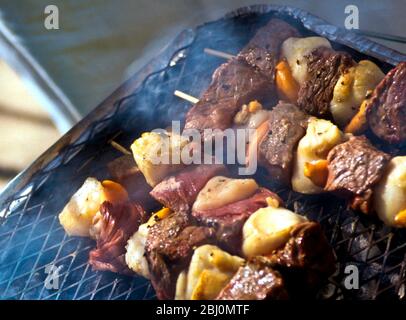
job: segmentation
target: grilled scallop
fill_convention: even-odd
[[[377,65],[370,61],[366,60],[361,60],[356,66],[352,67],[345,73],[340,76],[334,88],[333,97],[330,106],[330,110],[336,123],[341,127],[345,126],[357,112],[368,91],[373,90],[379,82],[383,79],[384,75]]]
[[[406,227],[406,156],[399,156],[391,159],[389,163],[387,171],[384,178],[380,182],[374,189],[374,207],[380,219],[387,225],[395,227]]]
[[[287,61],[290,67],[293,76],[299,85],[303,84],[306,80],[308,75],[307,70],[306,55],[310,54],[314,50],[320,47],[324,47],[331,48],[331,45],[328,40],[322,37],[316,37],[296,38],[292,37],[284,41],[282,45],[282,55]]]
[[[204,245],[197,248],[194,252],[188,270],[181,272],[178,278],[176,286],[176,294],[175,299],[180,300],[204,300],[215,299],[220,292],[230,280],[244,262],[243,259],[237,256],[233,256],[217,247],[212,245]]]
[[[149,220],[145,223],[140,225],[138,229],[127,242],[125,260],[128,267],[135,272],[140,275],[148,279],[150,278],[150,274],[147,261],[145,257],[145,247],[149,229],[152,226],[158,221],[164,218],[169,215],[170,211],[168,208],[164,208],[159,211],[151,216]]]
[[[327,178],[327,163],[326,161],[328,152],[336,145],[343,141],[343,133],[331,122],[324,119],[310,118],[306,134],[299,142],[296,155],[295,160],[292,178],[292,187],[294,191],[306,194],[315,194],[323,192],[323,187]]]
[[[59,220],[68,235],[75,236],[96,237],[95,233],[91,231],[93,226],[93,220],[99,211],[100,205],[105,201],[109,201],[113,203],[128,200],[128,195],[125,189],[119,184],[109,180],[101,182],[90,176],[71,198],[59,215]]]
[[[138,167],[143,174],[148,184],[153,187],[160,182],[171,173],[178,170],[184,166],[181,160],[181,154],[183,149],[188,143],[188,138],[166,132],[161,133],[155,132],[146,132],[139,138],[135,140],[131,147],[134,159]]]
[[[277,249],[286,243],[290,237],[289,233],[292,227],[307,220],[306,218],[287,209],[274,206],[267,206],[269,207],[259,209],[248,218],[243,227],[243,253],[245,257],[249,258],[260,255],[264,255],[272,253],[273,250]]]
[[[256,192],[259,187],[254,179],[233,179],[221,176],[216,176],[209,180],[204,187],[199,193],[193,206],[193,211],[200,211],[213,209],[222,207],[228,204],[248,198]]]

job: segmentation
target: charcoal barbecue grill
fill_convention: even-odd
[[[133,139],[145,131],[160,127],[164,128],[173,120],[181,120],[190,104],[172,95],[177,88],[197,97],[208,86],[213,71],[223,62],[221,58],[210,56],[204,53],[204,48],[211,48],[234,54],[238,52],[271,16],[277,16],[293,24],[305,35],[320,35],[329,39],[335,48],[350,52],[356,59],[367,58],[377,63],[385,72],[402,60],[406,60],[406,56],[373,42],[354,33],[340,29],[304,11],[295,8],[265,5],[240,8],[221,19],[182,33],[154,59],[145,67],[124,84],[8,185],[0,196],[0,299],[155,299],[155,293],[149,282],[141,277],[129,277],[106,272],[94,272],[87,263],[89,250],[96,244],[88,239],[67,236],[58,221],[58,214],[72,195],[89,175],[102,179],[109,178],[106,164],[120,154],[107,143],[113,138],[122,145],[129,146]],[[317,296],[321,299],[405,299],[406,271],[406,230],[395,230],[385,226],[375,218],[363,216],[348,209],[344,202],[329,195],[313,196],[304,196],[285,189],[275,190],[286,201],[287,207],[320,222],[326,235],[337,255],[337,271]],[[359,289],[348,290],[344,285],[348,265],[358,266],[360,280]],[[58,268],[58,277],[49,277],[49,265]],[[398,154],[406,154],[406,147],[397,150]],[[49,287],[51,280],[57,288]],[[267,181],[261,181],[265,186],[269,185]]]

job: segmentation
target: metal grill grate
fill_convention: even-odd
[[[300,10],[267,6],[253,8],[241,10],[223,19],[184,33],[175,40],[177,50],[164,68],[150,73],[136,90],[124,98],[117,101],[105,116],[91,123],[79,138],[67,145],[47,164],[35,172],[22,189],[13,190],[13,195],[0,205],[0,215],[3,219],[0,228],[0,297],[4,299],[150,299],[156,297],[148,281],[139,277],[120,276],[106,272],[93,272],[87,263],[88,253],[95,243],[88,239],[68,237],[59,224],[57,214],[72,195],[88,176],[107,178],[106,164],[119,154],[107,144],[111,137],[126,146],[143,131],[166,126],[170,119],[181,119],[189,105],[171,95],[176,88],[197,96],[208,85],[212,73],[223,60],[203,54],[205,46],[235,54],[272,14],[278,14],[301,28],[304,33],[311,34],[316,31],[341,44],[350,44],[354,48],[393,63],[404,58],[355,35],[341,34],[334,28]],[[393,298],[404,299],[406,276],[406,232],[390,230],[371,217],[363,217],[346,209],[344,203],[330,196],[306,197],[284,190],[278,190],[290,208],[320,222],[338,257],[338,271],[320,294],[320,298],[339,299],[358,299]],[[349,263],[359,267],[361,279],[360,290],[344,290],[343,285],[344,269]],[[45,269],[49,264],[61,268],[59,274],[59,290],[47,289],[44,284],[47,276]],[[389,64],[379,63],[384,70],[389,69]],[[307,21],[304,29],[301,21]],[[353,51],[359,57],[363,56]]]

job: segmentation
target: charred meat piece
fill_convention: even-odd
[[[133,274],[131,270],[126,266],[125,259],[126,245],[128,240],[133,233],[137,231],[140,224],[145,221],[146,217],[145,211],[141,206],[127,202],[113,204],[106,201],[101,206],[99,220],[97,222],[100,232],[97,238],[97,243],[96,248],[89,252],[89,263],[95,270],[110,271],[125,274]]]
[[[226,205],[220,208],[211,209],[202,211],[193,211],[191,214],[204,224],[215,228],[216,232],[216,237],[220,243],[228,250],[233,253],[239,254],[241,252],[242,230],[243,225],[250,215],[260,208],[267,206],[267,198],[271,198],[276,200],[282,205],[282,200],[274,193],[264,188],[259,188],[254,195],[248,198]]]
[[[255,35],[239,54],[238,57],[246,61],[250,65],[258,70],[267,76],[274,86],[275,65],[278,63],[280,47],[285,40],[291,37],[299,37],[300,35],[296,29],[287,23],[279,19],[271,19],[265,26],[259,29]]]
[[[144,204],[143,205],[146,210],[153,209],[157,204],[155,200],[151,197],[149,193],[152,189],[146,182],[144,177],[142,173],[137,166],[132,155],[125,155],[110,162],[107,166],[108,170],[114,181],[116,181],[123,185],[127,191],[131,201]]]
[[[304,222],[293,227],[290,233],[290,238],[288,242],[269,257],[270,264],[276,269],[280,271],[286,281],[289,291],[293,294],[304,291],[314,293],[327,278],[335,272],[335,255],[324,234],[319,223],[313,222]]]
[[[275,68],[279,55],[280,47],[283,41],[292,36],[298,36],[298,32],[288,24],[278,19],[272,19],[266,26],[258,30],[254,37],[235,59],[223,64],[214,72],[211,84],[196,105],[191,108],[187,114],[186,119],[185,129],[190,129],[192,128],[202,130],[209,128],[223,130],[231,126],[233,118],[240,108],[251,101],[256,100],[265,105],[275,103],[276,93],[274,79]]]
[[[204,244],[209,244],[214,242],[214,230],[211,228],[193,225],[190,216],[186,213],[182,212],[180,213],[174,213],[154,224],[149,230],[145,247],[146,256],[151,276],[151,281],[154,288],[159,299],[173,299],[175,292],[176,280],[181,270],[185,268],[189,262],[192,256],[194,248]]]
[[[372,193],[372,189],[381,179],[384,173],[386,166],[390,159],[389,155],[374,148],[364,136],[351,137],[349,141],[338,145],[330,151],[327,158],[328,162],[328,177],[325,190],[336,192],[351,199],[351,208],[360,210],[365,213],[369,213]]]
[[[286,185],[290,183],[294,154],[299,140],[304,136],[306,132],[308,116],[294,105],[282,102],[280,102],[277,106],[272,109],[269,114],[268,127],[264,136],[259,144],[258,153],[258,160],[260,164],[265,167],[272,177],[279,182]]]
[[[219,175],[224,175],[228,172],[224,165],[214,165],[202,165],[190,167],[179,173],[166,179],[153,188],[150,194],[158,201],[171,210],[177,212],[185,211],[186,213],[191,208],[199,192],[212,177]]]
[[[311,52],[306,58],[308,67],[308,78],[299,90],[297,103],[300,108],[306,112],[312,115],[324,118],[331,118],[329,107],[333,97],[334,88],[340,76],[349,70],[355,63],[349,54],[342,52],[337,52],[325,47],[320,47]]]
[[[285,288],[284,280],[279,272],[270,267],[264,259],[259,257],[250,261],[244,266],[240,268],[228,284],[220,293],[217,298],[217,300],[262,300],[266,299],[279,300],[285,300],[289,298],[288,294]]]
[[[234,59],[223,64],[214,72],[212,82],[207,90],[200,99],[187,113],[186,118],[185,129],[197,129],[201,131],[205,129],[217,129],[224,130],[231,127],[234,116],[244,104],[248,104],[250,101],[257,100],[263,103],[267,103],[273,98],[272,87],[266,77],[243,61]]]
[[[369,125],[375,135],[381,139],[390,143],[401,143],[406,141],[406,62],[400,62],[398,66],[390,71],[375,89],[366,107]]]

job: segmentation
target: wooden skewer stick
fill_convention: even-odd
[[[178,90],[175,90],[174,93],[174,95],[183,99],[193,104],[196,104],[199,100],[199,99],[183,92]]]
[[[208,48],[205,48],[204,51],[205,53],[210,55],[215,56],[226,59],[231,59],[235,57],[235,55],[234,55],[220,51]]]
[[[207,54],[219,57],[226,59],[231,59],[235,57],[234,55],[230,54],[220,51],[208,48],[205,48],[204,51]],[[175,90],[174,93],[174,95],[179,97],[193,104],[195,104],[200,100],[190,95],[179,90]]]
[[[110,140],[109,142],[111,146],[117,150],[125,155],[132,155],[132,153],[127,149],[123,146],[113,140]]]

